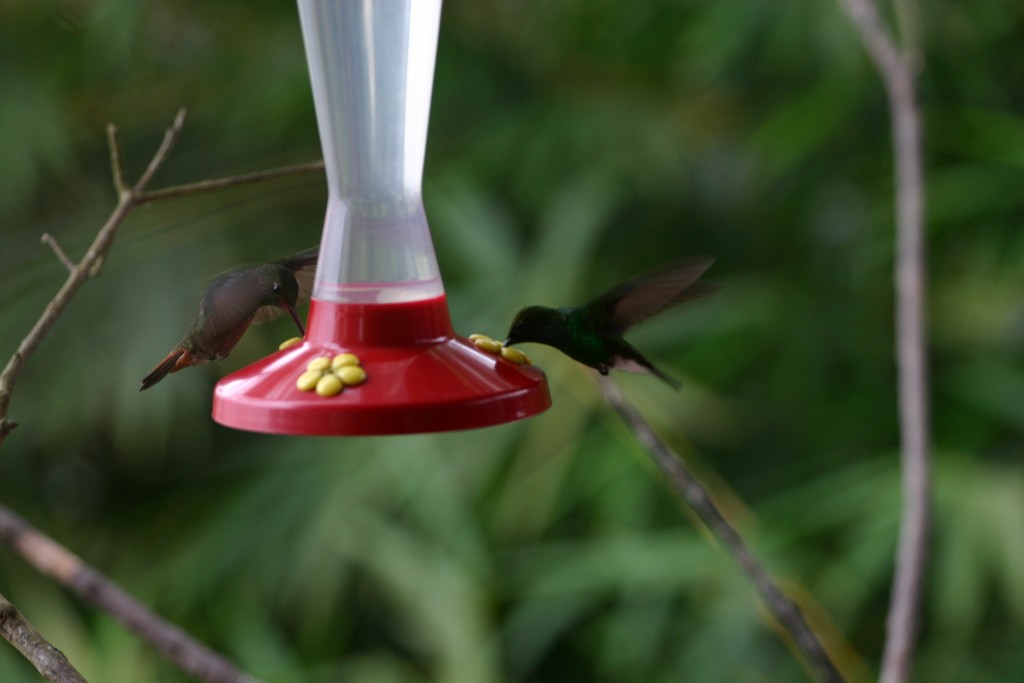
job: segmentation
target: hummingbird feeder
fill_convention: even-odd
[[[441,4],[439,0],[297,0],[328,181],[329,196],[306,334],[300,341],[222,379],[214,390],[213,419],[229,427],[268,433],[324,435],[403,434],[484,427],[532,416],[551,406],[544,373],[532,366],[513,363],[455,335],[420,195]],[[300,390],[296,382],[313,367],[325,367],[340,356],[356,358],[364,371],[359,385],[322,391]]]

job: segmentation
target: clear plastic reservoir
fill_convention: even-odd
[[[421,198],[422,177],[441,4],[441,0],[297,0],[300,15],[328,181],[329,197],[314,295],[318,300],[345,303],[384,303],[435,298],[444,293]]]

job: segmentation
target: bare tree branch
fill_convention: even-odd
[[[63,653],[44,638],[4,595],[0,593],[0,632],[37,670],[45,679],[57,683],[87,683],[86,679],[72,666]]]
[[[814,669],[819,680],[831,683],[841,683],[845,680],[832,661],[820,640],[808,624],[797,604],[785,595],[749,548],[740,534],[727,520],[704,485],[660,438],[649,424],[624,396],[614,380],[602,378],[600,383],[607,402],[620,416],[666,479],[676,494],[686,502],[750,578],[769,610],[786,630],[803,656]]]
[[[143,191],[146,185],[165,160],[184,123],[185,108],[179,111],[173,126],[167,132],[163,142],[151,161],[144,176],[131,190],[123,189],[119,193],[117,206],[95,237],[92,244],[82,259],[71,271],[65,283],[48,305],[29,333],[22,341],[0,375],[0,445],[18,424],[7,418],[14,386],[25,364],[57,321],[76,292],[89,277],[96,274],[96,269],[109,249],[120,225],[137,202],[137,194]],[[117,139],[116,128],[111,127],[108,131],[116,187],[123,181],[123,164]]]
[[[132,186],[127,182],[123,151],[117,126],[110,124],[107,129],[113,184],[118,194],[118,202],[112,213],[96,235],[92,244],[79,263],[75,264],[64,255],[62,261],[69,270],[68,278],[9,360],[0,376],[0,446],[18,424],[8,418],[13,389],[26,361],[33,355],[45,337],[55,324],[74,295],[84,282],[99,273],[118,229],[131,210],[141,205],[161,200],[187,196],[238,185],[323,170],[323,162],[319,161],[176,186],[149,192],[146,188],[165,161],[181,133],[187,111],[182,107],[140,179]],[[44,237],[60,258],[63,252],[52,238]]]
[[[102,573],[86,564],[83,560],[52,539],[35,529],[25,520],[4,506],[0,504],[0,539],[37,570],[55,580],[112,617],[147,642],[186,673],[205,683],[258,683],[255,679],[242,672],[223,656],[211,650],[137,601]]]
[[[144,192],[137,203],[142,204],[189,195],[193,195],[240,185],[254,183],[286,176],[324,171],[324,162],[321,160],[239,175],[207,180]]]
[[[917,101],[916,75],[922,63],[918,45],[920,39],[915,5],[905,0],[898,7],[908,46],[901,52],[882,22],[873,0],[838,0],[852,21],[886,88],[891,116],[896,180],[896,257],[895,261],[896,317],[896,352],[899,380],[903,504],[896,564],[887,623],[887,632],[880,676],[881,683],[904,683],[910,676],[914,657],[924,576],[927,560],[927,540],[930,518],[930,418],[928,398],[927,350],[925,342],[926,270],[924,243],[924,194],[921,117]]]

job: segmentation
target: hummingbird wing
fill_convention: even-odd
[[[251,323],[263,297],[263,291],[257,278],[251,271],[240,271],[223,275],[213,281],[204,294],[190,334],[196,346],[212,359],[223,358],[228,354]]]
[[[303,305],[308,303],[311,297],[319,253],[319,245],[290,255],[274,261],[292,271],[298,285],[299,289],[296,305]],[[284,310],[276,306],[264,306],[258,309],[253,319],[253,324],[261,324],[275,319],[283,314]]]
[[[309,302],[312,292],[319,254],[319,245],[284,257],[276,262],[292,271],[299,286],[299,292],[297,304],[305,304]]]
[[[708,257],[693,257],[644,273],[614,287],[593,299],[585,305],[601,317],[600,324],[607,330],[621,333],[652,316],[676,305],[714,291],[716,286],[695,282],[712,265],[713,259]]]

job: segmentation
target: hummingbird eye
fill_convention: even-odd
[[[275,282],[273,285],[273,290],[275,293],[280,291],[281,287],[280,283]]]

